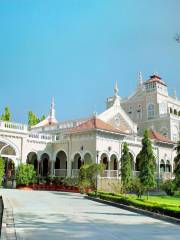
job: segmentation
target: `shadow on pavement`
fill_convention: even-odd
[[[162,224],[161,222],[149,223],[148,222],[143,224],[142,223],[132,224],[129,222],[118,223],[114,221],[108,219],[108,214],[102,214],[107,215],[107,221],[99,218],[93,218],[85,216],[74,215],[52,214],[46,214],[45,212],[43,217],[35,214],[16,214],[16,227],[17,233],[20,237],[20,239],[29,239],[33,240],[40,239],[47,240],[45,239],[54,240],[59,239],[67,240],[84,239],[88,240],[93,239],[103,240],[118,239],[125,240],[129,239],[148,240],[165,240],[169,239],[174,240],[179,239],[180,233],[180,227],[175,225],[168,225],[168,229],[166,224]],[[89,212],[86,213],[89,215]]]

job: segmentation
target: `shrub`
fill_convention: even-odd
[[[80,183],[79,184],[79,189],[81,193],[85,193],[87,188],[91,187],[90,186],[90,181],[86,179],[84,180]]]
[[[2,186],[2,183],[5,172],[4,160],[0,157],[0,186]]]
[[[137,207],[137,208],[150,211],[153,212],[158,213],[169,216],[173,217],[180,218],[180,208],[176,206],[173,206],[166,204],[156,202],[152,202],[142,199],[137,199],[131,196],[126,197],[121,195],[118,195],[110,193],[98,192],[97,196],[96,193],[89,193],[88,195],[92,197],[98,197],[101,199],[105,200],[119,203],[125,205]]]
[[[81,188],[81,185],[87,185],[85,186],[89,187],[93,189],[96,189],[97,180],[97,176],[102,173],[103,169],[104,171],[104,166],[102,164],[98,164],[94,163],[95,164],[86,165],[86,164],[81,167],[79,173],[78,180],[79,178],[79,185]],[[87,184],[84,184],[85,183]]]
[[[142,196],[145,190],[145,189],[139,178],[137,177],[138,178],[134,178],[132,182],[132,190],[137,196],[139,198]]]
[[[73,187],[78,185],[78,183],[77,178],[67,177],[63,179],[62,182],[64,186],[69,187]]]
[[[165,182],[161,184],[161,189],[166,192],[166,194],[170,196],[174,196],[176,188],[176,186],[173,180],[169,180],[165,181]]]
[[[119,179],[117,182],[109,183],[109,184],[111,188],[113,193],[118,194],[122,194],[124,191],[123,185],[121,181]]]
[[[16,171],[16,180],[18,185],[24,185],[28,186],[29,184],[34,183],[36,176],[36,171],[34,170],[34,166],[30,164],[25,164],[21,163],[18,167],[18,169]]]

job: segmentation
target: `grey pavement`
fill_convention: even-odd
[[[169,240],[180,239],[180,226],[178,225],[168,223],[121,209],[94,202],[83,198],[83,196],[79,194],[56,192],[34,191],[8,190],[0,190],[0,195],[3,194],[8,198],[13,208],[17,238],[23,240],[39,240],[43,239],[56,240],[80,240],[84,239],[103,240],[142,240]]]

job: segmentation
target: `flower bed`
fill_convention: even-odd
[[[77,187],[72,187],[58,186],[54,185],[40,184],[32,184],[34,185],[25,186],[21,185],[17,186],[17,189],[26,190],[36,190],[57,191],[73,192],[79,193],[79,188]]]

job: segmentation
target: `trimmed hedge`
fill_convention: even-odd
[[[103,200],[105,200],[114,202],[126,205],[135,207],[141,209],[146,210],[168,216],[178,218],[180,219],[180,206],[178,207],[176,207],[172,205],[165,204],[161,204],[156,202],[152,202],[148,201],[149,200],[135,198],[126,196],[118,195],[111,193],[98,192],[97,194],[93,192],[87,194],[92,197],[97,197]]]

